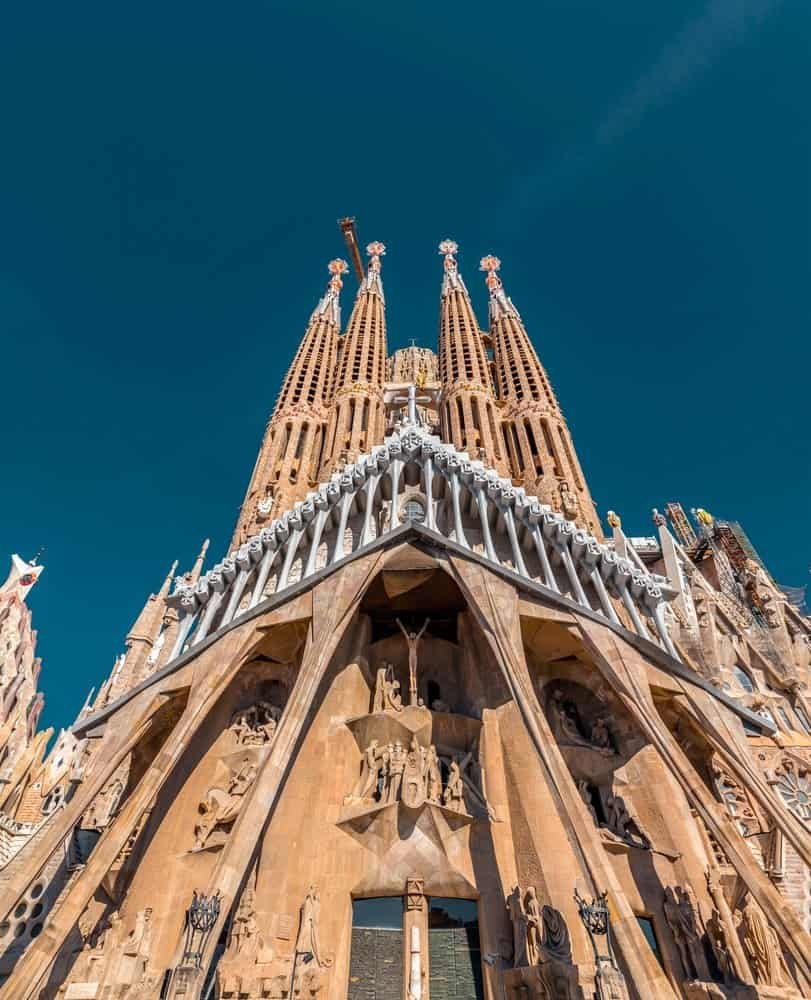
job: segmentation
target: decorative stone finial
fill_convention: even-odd
[[[706,510],[702,508],[692,508],[691,511],[698,521],[705,527],[711,527],[714,522],[713,516]]]
[[[493,255],[486,255],[480,261],[480,270],[487,273],[486,281],[487,287],[492,291],[502,287],[502,283],[497,274],[501,267],[501,263],[500,259]]]
[[[386,247],[382,242],[376,241],[371,241],[366,248],[366,253],[370,256],[369,271],[380,272],[381,266],[380,257],[386,254]]]
[[[444,258],[444,266],[446,271],[456,270],[457,266],[455,255],[458,251],[458,245],[453,239],[443,239],[438,246],[438,251]]]
[[[652,518],[655,525],[659,527],[662,527],[666,525],[666,519],[657,508],[653,507],[652,510]]]
[[[343,284],[341,276],[349,270],[347,262],[342,259],[334,259],[328,262],[327,269],[332,276],[329,283],[330,289],[337,293],[342,288]]]
[[[608,510],[606,515],[606,519],[609,525],[613,528],[621,528],[622,524],[621,519],[618,514],[612,510]]]

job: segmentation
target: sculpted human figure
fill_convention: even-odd
[[[528,959],[527,950],[528,921],[522,902],[520,889],[517,885],[507,898],[507,907],[513,929],[513,964],[515,968],[525,966]]]
[[[618,837],[635,845],[650,848],[650,843],[628,811],[622,796],[609,793],[604,800],[606,815],[606,825],[609,831]]]
[[[234,821],[241,807],[244,795],[252,783],[257,773],[256,765],[246,757],[239,771],[231,776],[227,793],[218,788],[211,789],[198,806],[200,816],[194,828],[195,836],[194,850],[202,850],[216,827]]]
[[[556,690],[553,694],[551,700],[552,714],[559,741],[570,744],[591,747],[591,743],[581,735],[576,710],[573,705],[567,705],[562,691]]]
[[[571,962],[571,944],[568,929],[561,913],[551,905],[545,904],[542,909],[543,937],[542,942],[544,950],[549,954],[563,961]]]
[[[775,933],[768,923],[762,911],[750,894],[742,909],[741,930],[742,942],[750,963],[757,984],[780,987],[785,985],[782,969],[782,958],[779,943]]]
[[[406,765],[407,751],[399,740],[389,747],[387,794],[387,802],[395,802],[399,800],[401,793],[403,777]]]
[[[322,954],[318,932],[318,923],[320,911],[320,897],[316,885],[311,885],[306,896],[301,908],[300,925],[295,947],[296,956],[310,954],[319,967],[328,967],[332,962]]]
[[[253,953],[257,944],[258,926],[255,916],[254,890],[248,886],[243,896],[232,924],[228,946],[229,951],[236,954]]]
[[[604,716],[600,716],[594,722],[591,728],[590,739],[591,743],[599,749],[608,750],[612,750],[610,733],[607,724],[607,720]]]
[[[698,970],[693,960],[691,944],[697,932],[694,923],[689,918],[686,910],[682,908],[673,887],[666,887],[664,896],[663,910],[677,947],[685,974],[688,979],[696,979],[698,975]]]
[[[527,925],[527,958],[530,965],[537,965],[541,957],[542,935],[542,912],[535,887],[531,886],[527,889],[524,899],[524,909]]]
[[[430,618],[426,618],[425,622],[419,632],[412,631],[408,631],[398,617],[396,621],[406,639],[408,650],[409,674],[409,705],[414,706],[418,705],[417,690],[417,647],[430,622]]]
[[[430,802],[439,803],[441,799],[442,789],[441,774],[436,746],[432,745],[428,748],[426,760],[426,797]]]
[[[364,752],[360,777],[355,789],[352,794],[352,798],[367,799],[374,799],[377,793],[379,781],[383,767],[383,753],[380,749],[378,740],[374,738]]]
[[[448,808],[455,812],[465,812],[464,797],[464,783],[461,774],[461,770],[458,762],[455,758],[450,765],[448,778],[443,797],[443,804]]]
[[[393,663],[385,662],[377,669],[372,711],[376,713],[391,710],[398,712],[402,710],[402,701],[400,693],[400,683],[395,679]]]

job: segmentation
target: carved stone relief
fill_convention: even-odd
[[[232,774],[226,790],[218,787],[211,788],[198,806],[200,817],[195,825],[194,832],[195,839],[192,850],[197,851],[214,846],[221,846],[225,839],[224,827],[232,823],[236,818],[241,808],[245,794],[255,778],[257,771],[256,764],[247,756],[243,761],[238,771]]]
[[[363,753],[360,776],[352,792],[346,799],[346,803],[387,804],[401,801],[410,808],[419,808],[426,802],[442,806],[454,812],[467,813],[465,798],[467,791],[472,791],[473,798],[483,803],[483,796],[478,789],[473,790],[471,779],[465,780],[465,774],[472,762],[473,754],[439,754],[435,745],[421,746],[414,735],[408,748],[398,739],[383,745],[373,738]],[[442,771],[444,766],[447,776],[443,784]]]

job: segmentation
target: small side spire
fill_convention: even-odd
[[[340,327],[340,291],[343,286],[342,275],[346,273],[349,268],[347,262],[338,258],[329,261],[327,268],[331,276],[325,294],[320,300],[311,317],[311,324],[318,316],[325,316],[338,327]]]
[[[188,582],[194,585],[199,580],[205,560],[206,555],[210,544],[210,539],[206,538],[204,541],[200,551],[192,569],[189,575]]]
[[[506,316],[513,316],[520,320],[520,315],[512,302],[504,291],[503,284],[497,272],[501,269],[501,259],[489,253],[480,260],[480,270],[486,273],[486,284],[490,293],[489,312],[491,324]]]

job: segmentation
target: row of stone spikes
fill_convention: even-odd
[[[655,618],[658,606],[676,594],[666,577],[649,573],[627,559],[504,477],[414,424],[409,424],[344,468],[202,576],[193,587],[179,580],[167,603],[178,608],[188,627],[182,628],[170,659],[180,654],[196,614],[206,607],[193,639],[200,642],[209,631],[216,614],[229,597],[219,625],[232,621],[252,571],[261,562],[249,607],[259,604],[276,554],[293,538],[293,548],[277,580],[277,593],[287,587],[287,574],[307,525],[315,519],[318,539],[314,539],[302,579],[315,571],[315,554],[328,513],[346,496],[356,494],[397,461],[429,460],[452,482],[454,477],[474,492],[481,491],[487,502],[496,504],[506,522],[515,558],[514,572],[529,579],[515,536],[515,521],[525,524],[531,533],[537,527],[548,542],[561,554],[576,602],[593,611],[576,570],[580,569],[599,591],[607,583],[625,603],[641,635],[650,637],[627,601],[641,601]],[[560,593],[541,540],[535,540],[544,573],[543,584]],[[459,518],[455,530],[457,543],[469,547]],[[598,610],[619,624],[609,600]],[[504,569],[493,548],[485,539],[486,556]],[[343,556],[342,540],[339,536],[332,562]],[[427,528],[435,530],[432,507],[428,503]],[[659,626],[661,643],[673,654],[671,645]],[[339,533],[340,537],[348,515],[348,502]],[[361,537],[360,547],[372,538]]]

